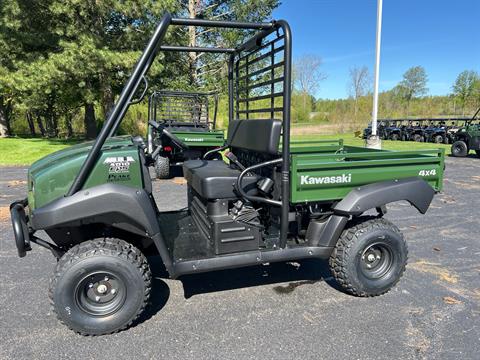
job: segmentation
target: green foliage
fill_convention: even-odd
[[[3,0],[0,4],[0,107],[1,115],[5,104],[13,99],[16,128],[27,129],[25,118],[30,119],[30,129],[34,125],[47,135],[58,136],[62,133],[72,133],[78,126],[83,127],[79,114],[87,114],[83,109],[94,104],[95,113],[105,118],[115,99],[119,94],[140,54],[162,15],[168,10],[175,16],[189,16],[187,10],[189,1],[163,0],[159,1],[151,0],[120,1],[114,0],[47,0],[43,1],[25,0]],[[201,2],[193,1],[200,8],[198,17],[262,21],[269,17],[273,8],[278,5],[278,0],[206,0]],[[188,64],[185,60],[187,54],[168,53],[159,55],[149,72],[150,85],[156,88],[186,90],[194,84],[190,83]],[[205,34],[202,40],[207,44],[235,43],[249,35],[248,32],[235,32],[217,31]],[[187,41],[187,32],[180,30],[167,33],[167,41],[184,45]],[[140,119],[139,113],[146,114],[143,107],[136,111],[123,126],[123,131],[142,128],[133,124],[133,119]],[[203,86],[219,85],[218,76],[206,75]],[[84,116],[86,126],[96,118]]]
[[[463,110],[465,109],[465,105],[469,102],[480,98],[480,77],[478,73],[472,70],[465,70],[458,75],[452,87],[453,95],[459,100]]]
[[[428,91],[426,84],[428,79],[425,69],[421,66],[415,66],[410,68],[403,74],[403,78],[401,82],[397,85],[396,90],[399,96],[406,100],[408,102],[415,98],[419,96],[425,95]]]

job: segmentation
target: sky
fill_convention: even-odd
[[[402,78],[403,73],[412,66],[420,65],[424,67],[428,76],[429,95],[445,95],[451,93],[451,87],[457,75],[462,71],[467,69],[475,70],[480,73],[480,0],[383,0],[383,17],[380,70],[380,91],[388,90],[395,86]],[[283,0],[281,5],[273,12],[273,18],[278,19],[282,18],[288,21],[292,29],[294,59],[306,54],[313,54],[322,57],[321,71],[328,76],[321,84],[315,97],[320,98],[336,99],[348,97],[349,70],[354,67],[368,66],[373,79],[375,52],[376,14],[377,0]]]

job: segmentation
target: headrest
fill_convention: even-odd
[[[227,143],[231,148],[237,148],[275,155],[278,154],[278,150],[282,127],[282,122],[274,119],[260,119],[250,120],[234,120],[229,123]]]

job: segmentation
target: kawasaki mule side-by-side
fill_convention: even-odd
[[[218,103],[218,92],[207,93],[176,91],[156,91],[149,97],[149,120],[158,123],[162,128],[161,132],[149,124],[147,141],[148,145],[148,152],[154,160],[154,167],[157,177],[163,179],[170,177],[172,165],[181,165],[185,160],[200,159],[209,151],[224,145],[224,132],[216,129],[216,122]],[[182,141],[183,145],[175,143],[166,133],[173,135]],[[217,154],[217,158],[221,159],[221,155]]]
[[[457,157],[466,157],[471,150],[475,151],[478,157],[480,157],[480,122],[475,121],[477,117],[480,113],[480,107],[471,119],[466,121],[464,126],[458,129],[453,135],[453,143],[451,148],[451,152],[452,156]]]
[[[104,126],[93,144],[77,145],[45,157],[32,165],[28,173],[28,198],[11,204],[11,214],[18,254],[24,257],[32,242],[49,249],[58,260],[50,285],[49,294],[55,313],[66,326],[81,334],[96,335],[111,333],[126,328],[136,320],[147,305],[151,291],[149,256],[159,255],[170,277],[176,279],[183,275],[278,262],[314,258],[328,260],[334,277],[347,293],[365,297],[384,294],[396,284],[404,272],[407,260],[407,244],[399,229],[383,217],[388,203],[405,199],[421,213],[426,213],[435,192],[442,188],[444,155],[442,150],[408,151],[393,152],[345,146],[342,141],[290,142],[292,36],[288,23],[282,20],[263,23],[253,23],[172,18],[167,13],[161,20]],[[213,160],[215,151],[207,152],[203,159],[185,161],[183,168],[187,182],[188,208],[180,211],[158,212],[147,167],[153,161],[141,137],[114,137],[120,123],[155,56],[160,51],[224,52],[228,66],[228,136],[224,145],[216,151],[228,150],[225,156],[230,161]],[[192,47],[162,44],[170,26],[198,26],[204,28],[230,28],[253,33],[250,39],[234,48]],[[149,124],[161,133],[166,128],[153,120]],[[185,143],[167,130],[169,137],[181,147]],[[51,240],[40,239],[38,230],[44,230]],[[161,188],[157,200],[162,202]]]

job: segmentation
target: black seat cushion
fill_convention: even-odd
[[[239,196],[235,191],[234,185],[237,179],[240,174],[239,170],[230,168],[226,163],[220,160],[189,160],[183,163],[184,176],[190,186],[201,196],[208,199],[217,199],[236,198]],[[258,192],[256,184],[259,178],[255,176],[244,176],[242,183],[245,192],[250,195],[254,195]]]

